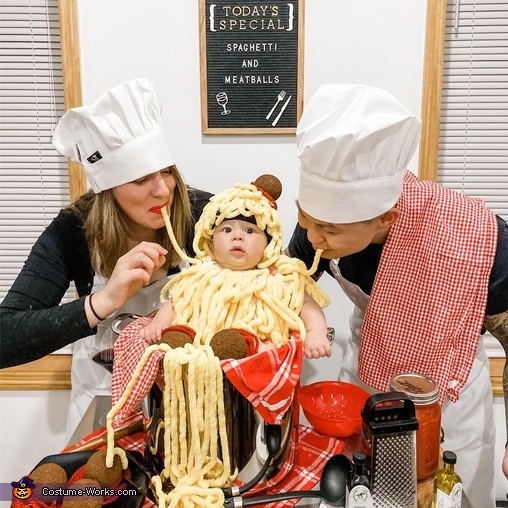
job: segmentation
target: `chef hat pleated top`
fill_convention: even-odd
[[[387,91],[365,85],[330,84],[321,86],[311,98],[306,106],[297,128],[297,153],[300,160],[300,181],[298,203],[302,210],[312,217],[321,221],[338,224],[352,223],[371,219],[382,214],[395,205],[400,196],[406,167],[414,153],[419,140],[421,121],[413,115]]]
[[[82,164],[92,189],[96,193],[130,182],[175,164],[174,159],[161,127],[161,106],[156,96],[152,81],[148,78],[141,78],[125,82],[104,93],[93,104],[68,110],[59,121],[53,135],[53,146],[63,155],[76,162]]]

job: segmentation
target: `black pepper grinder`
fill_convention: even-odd
[[[367,458],[365,454],[359,450],[353,453],[353,470],[348,480],[347,485],[346,503],[345,504],[346,508],[372,508],[372,498],[370,490],[370,480],[367,474],[366,466]]]

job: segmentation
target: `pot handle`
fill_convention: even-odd
[[[133,321],[139,318],[144,317],[140,315],[131,313],[121,313],[113,319],[111,326],[112,331],[116,334],[120,334],[123,329],[129,324],[127,320]]]

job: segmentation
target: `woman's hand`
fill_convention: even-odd
[[[93,307],[97,315],[104,318],[119,309],[135,294],[144,286],[148,286],[153,273],[163,266],[166,261],[167,250],[155,243],[149,242],[142,242],[118,259],[118,260],[106,287],[93,295]],[[94,327],[99,321],[87,306],[85,306],[90,325]]]
[[[504,474],[507,479],[508,477],[508,445],[505,449],[505,452],[504,457],[502,463],[502,469]]]

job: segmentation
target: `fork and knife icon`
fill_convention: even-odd
[[[271,116],[274,112],[280,102],[283,101],[286,96],[286,92],[283,90],[278,94],[276,103],[274,105],[266,117],[267,120],[269,120]],[[285,103],[283,105],[280,111],[273,121],[271,126],[275,126],[278,122],[284,111],[287,107],[292,97],[291,94],[287,99]]]

